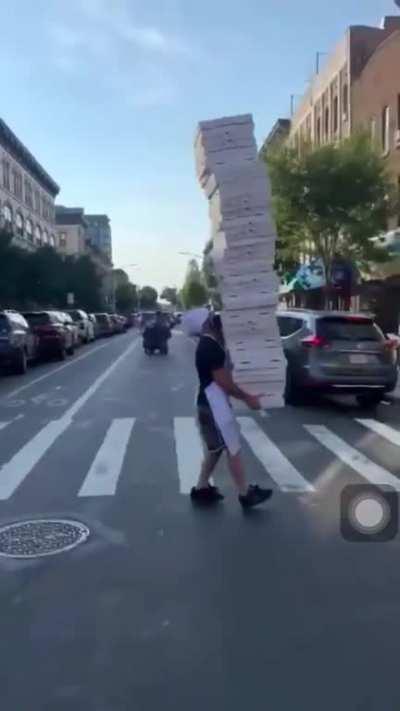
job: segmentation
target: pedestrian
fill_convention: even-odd
[[[223,451],[227,452],[230,473],[238,491],[238,497],[243,508],[250,508],[262,503],[271,497],[272,490],[248,484],[241,455],[240,430],[230,402],[231,397],[241,400],[252,410],[261,410],[260,397],[245,392],[234,382],[225,345],[221,317],[206,308],[199,308],[186,313],[183,319],[183,325],[189,336],[200,336],[196,351],[196,364],[199,380],[199,389],[197,397],[197,418],[202,439],[205,446],[205,456],[197,484],[191,491],[191,497],[194,502],[209,503],[220,501],[224,498],[217,487],[210,484],[210,479]]]

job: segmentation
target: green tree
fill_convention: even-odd
[[[278,230],[277,263],[281,270],[289,269],[305,258],[320,257],[324,264],[329,288],[333,262],[338,257],[343,257],[366,269],[371,262],[387,261],[387,251],[377,246],[372,239],[387,229],[388,219],[397,209],[393,186],[386,172],[384,159],[375,152],[367,136],[358,134],[336,145],[328,145],[312,150],[304,146],[301,152],[286,148],[268,155],[267,161],[270,171]]]
[[[131,312],[137,308],[138,298],[136,286],[128,281],[128,283],[121,283],[117,286],[115,295],[116,301],[116,307],[118,312],[127,314]]]
[[[215,309],[222,309],[222,301],[219,289],[218,279],[215,270],[211,253],[213,246],[213,242],[211,238],[207,242],[203,251],[202,274],[203,280],[209,294],[212,304]]]
[[[189,261],[184,284],[181,293],[182,301],[186,309],[204,305],[208,300],[208,291],[203,279],[203,277],[198,265],[197,261],[194,259]]]
[[[165,287],[162,291],[160,296],[171,304],[171,305],[176,306],[178,305],[179,301],[178,291],[176,287]]]
[[[150,286],[143,286],[139,292],[139,301],[141,309],[151,309],[155,307],[157,303],[158,295],[157,290]]]
[[[65,261],[66,267],[65,293],[72,292],[75,296],[75,304],[86,311],[91,312],[99,310],[103,308],[103,301],[101,293],[101,278],[98,274],[95,266],[89,256],[84,255],[76,259],[73,257],[67,257]]]

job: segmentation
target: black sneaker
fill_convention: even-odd
[[[273,489],[266,489],[262,488],[257,485],[249,485],[248,491],[246,495],[239,495],[239,500],[243,508],[251,508],[260,504],[270,499],[273,493]]]
[[[209,485],[208,487],[199,489],[195,487],[192,488],[190,495],[192,501],[199,503],[212,503],[224,500],[224,497],[217,487]]]

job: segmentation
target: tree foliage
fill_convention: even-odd
[[[90,312],[103,308],[101,289],[101,280],[92,261],[85,255],[78,258],[61,256],[51,246],[44,246],[31,253],[12,245],[10,235],[3,232],[0,236],[0,301],[2,306],[18,308],[67,308],[67,295],[70,291],[75,294],[75,305]]]
[[[211,237],[207,242],[203,251],[202,273],[204,282],[208,291],[214,308],[217,309],[221,309],[222,303],[217,276],[215,270],[211,252],[213,247],[213,242]]]
[[[143,286],[139,292],[139,297],[140,307],[143,309],[150,309],[155,307],[157,303],[158,295],[157,290],[150,286]]]
[[[175,287],[166,287],[162,290],[161,294],[161,298],[164,299],[174,306],[177,306],[179,302],[179,298],[177,288]]]
[[[268,163],[270,171],[278,230],[277,262],[283,270],[294,267],[305,258],[321,257],[329,283],[332,264],[337,257],[348,258],[364,269],[372,262],[387,260],[387,252],[371,240],[387,229],[388,219],[397,209],[392,183],[386,172],[384,159],[375,152],[368,137],[358,134],[335,145],[328,145],[311,150],[304,147],[300,153],[287,147],[268,155]]]
[[[135,285],[129,282],[129,278],[127,283],[121,283],[117,286],[115,294],[116,304],[116,308],[119,313],[123,313],[127,314],[130,313],[136,309],[138,304],[138,298],[137,289]]]
[[[194,259],[189,261],[184,284],[181,293],[181,299],[186,309],[192,308],[206,304],[208,300],[208,290],[203,280],[203,277],[198,265],[197,261]]]

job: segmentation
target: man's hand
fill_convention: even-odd
[[[255,395],[247,394],[246,397],[245,401],[248,407],[253,410],[258,410],[262,409],[261,402],[260,402],[262,395],[263,394]]]

